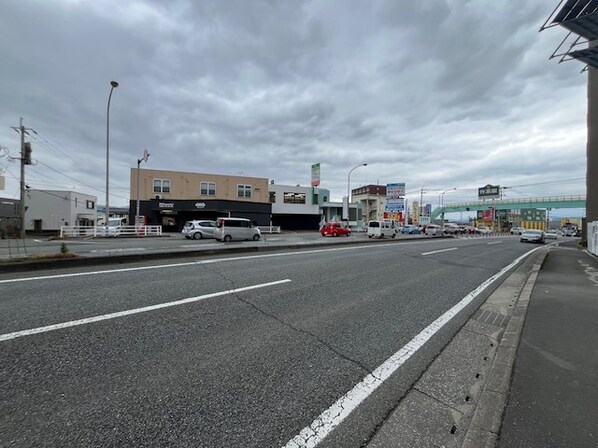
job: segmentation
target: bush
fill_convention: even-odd
[[[69,250],[66,244],[66,243],[63,242],[61,245],[60,252],[63,254],[65,254],[69,252]]]

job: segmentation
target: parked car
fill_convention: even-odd
[[[216,221],[216,228],[214,232],[214,236],[218,241],[229,242],[233,240],[249,240],[258,241],[261,235],[260,230],[256,227],[253,224],[249,219],[243,218],[218,218]]]
[[[440,226],[438,225],[432,224],[428,224],[425,229],[425,234],[428,235],[436,236],[438,235],[442,235],[442,230]]]
[[[396,233],[396,229],[393,221],[384,220],[380,221],[369,221],[368,226],[367,232],[368,238],[377,237],[382,238],[389,237],[394,238]]]
[[[460,232],[464,234],[474,234],[475,232],[475,227],[468,225],[461,225],[460,227],[459,225]]]
[[[543,244],[545,241],[545,236],[544,232],[540,230],[527,229],[521,234],[520,238],[520,242],[534,242]]]
[[[526,230],[522,227],[512,227],[510,230],[510,234],[513,235],[521,235],[523,231],[525,231]]]
[[[457,224],[451,223],[445,223],[444,226],[444,233],[447,234],[455,235],[459,233],[460,231],[459,227]]]
[[[182,235],[187,239],[195,239],[210,238],[214,238],[214,234],[216,227],[216,222],[208,220],[195,220],[191,221],[186,221],[182,230]]]
[[[488,234],[492,233],[492,229],[486,226],[480,226],[475,229],[475,233],[482,234]]]
[[[351,235],[351,231],[349,228],[338,222],[330,222],[325,224],[322,228],[320,232],[322,236],[332,236],[334,237],[344,235],[349,236]]]
[[[412,225],[406,225],[408,226],[404,226],[401,231],[402,234],[419,234],[422,232],[421,231],[418,226]]]
[[[550,229],[545,231],[545,238],[548,239],[557,239],[558,235],[556,230],[554,229]]]

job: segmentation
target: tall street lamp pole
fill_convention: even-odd
[[[440,196],[441,196],[441,212],[442,210],[441,219],[441,227],[444,232],[444,214],[445,216],[444,210],[443,197],[446,192],[451,191],[457,190],[457,188],[455,187],[453,187],[442,192]]]
[[[348,222],[349,220],[349,213],[350,193],[350,181],[351,173],[356,169],[362,166],[367,166],[367,163],[363,163],[354,167],[349,171],[348,175],[347,194],[347,213],[346,218]]]
[[[139,194],[140,186],[140,163],[143,161],[147,162],[150,155],[148,151],[144,150],[143,157],[137,160],[137,177],[136,200],[136,208],[135,223],[136,229],[139,225],[140,207],[140,192]]]
[[[109,217],[109,117],[111,97],[114,89],[120,85],[115,81],[111,81],[111,87],[107,105],[106,135],[106,194],[105,217],[105,221],[104,225],[107,226]]]

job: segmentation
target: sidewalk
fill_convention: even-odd
[[[508,402],[499,437],[499,448],[570,447],[598,447],[598,260],[568,244],[560,248],[553,248],[547,256],[534,287],[517,354]]]
[[[575,247],[577,241],[567,241],[562,247],[548,246],[529,256],[489,297],[432,363],[367,443],[367,448],[405,447],[480,448],[598,448],[598,304],[598,260]]]

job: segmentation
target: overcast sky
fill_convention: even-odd
[[[321,186],[330,189],[333,200],[346,195],[348,171],[359,163],[368,163],[351,174],[351,188],[371,183],[406,182],[408,194],[418,199],[420,187],[428,190],[423,201],[437,204],[439,191],[457,187],[445,196],[445,202],[477,199],[477,188],[490,183],[510,187],[507,197],[585,194],[586,150],[586,75],[580,62],[559,63],[548,58],[566,33],[561,27],[537,32],[558,2],[554,0],[498,1],[494,0],[282,1],[234,0],[100,0],[2,0],[0,7],[0,144],[18,157],[19,135],[12,129],[23,116],[25,125],[39,133],[32,135],[34,165],[26,168],[27,184],[32,188],[73,190],[96,195],[100,204],[105,203],[106,111],[111,79],[119,82],[110,107],[110,206],[128,206],[130,169],[146,148],[151,154],[146,167],[167,170],[265,177],[279,184],[310,185],[310,164],[321,162]],[[19,166],[4,157],[0,159],[7,186],[0,197],[19,198]]]

